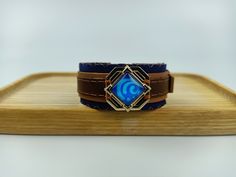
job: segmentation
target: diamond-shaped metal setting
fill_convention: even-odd
[[[142,109],[143,106],[149,102],[150,98],[150,91],[151,89],[150,84],[150,80],[148,75],[143,69],[138,66],[131,66],[127,65],[124,67],[116,67],[107,75],[106,80],[106,87],[104,88],[106,95],[106,99],[107,103],[111,105],[115,110],[120,111],[126,111],[128,112],[132,110],[138,110]]]

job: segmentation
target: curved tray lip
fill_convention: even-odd
[[[51,71],[53,72],[38,72],[30,74],[20,78],[13,82],[1,88],[0,89],[0,98],[6,94],[10,92],[22,84],[26,82],[30,82],[33,79],[38,79],[46,77],[57,76],[66,76],[70,77],[72,76],[77,77],[77,72],[55,72]],[[196,73],[182,72],[172,72],[170,73],[174,76],[184,76],[197,78],[205,81],[213,85],[219,89],[222,90],[232,97],[234,97],[236,101],[236,91],[233,90],[214,80],[209,78],[209,77]],[[25,110],[29,110],[33,111],[35,110],[39,110],[39,109],[31,108],[22,108],[16,107],[18,108],[12,107],[8,107],[10,108],[0,108],[1,111],[1,109],[18,110],[20,109]],[[65,108],[60,110],[65,110],[78,111],[78,109],[74,108]],[[47,108],[46,108],[41,108],[40,110],[52,110]],[[96,111],[92,109],[87,110],[86,108],[86,111]]]
[[[197,77],[204,80],[209,82],[220,88],[229,93],[236,97],[236,91],[235,91],[232,89],[213,79],[210,78],[210,77],[202,75],[202,74],[195,73],[181,72],[173,72],[175,73],[171,73],[175,76],[184,76]]]
[[[7,92],[23,83],[23,82],[30,81],[33,77],[33,79],[38,78],[36,79],[40,78],[54,76],[54,75],[61,76],[59,75],[64,76],[76,76],[76,73],[74,72],[38,72],[30,74],[29,74],[25,76],[21,77],[18,79],[9,84],[6,85],[2,87],[0,87],[0,98],[4,92]]]
[[[54,75],[61,76],[77,76],[77,72],[57,72],[51,71],[53,72],[38,72],[30,74],[27,75],[16,80],[11,83],[6,85],[7,86],[0,87],[0,97],[2,93],[2,92],[7,90],[11,88],[13,86],[17,84],[19,84],[27,80],[29,80],[33,78],[38,78],[54,76]],[[170,72],[175,76],[188,76],[201,78],[201,79],[209,81],[214,84],[222,88],[226,91],[230,93],[235,95],[236,97],[236,91],[230,88],[215,80],[201,74],[190,72],[192,73],[186,72]]]

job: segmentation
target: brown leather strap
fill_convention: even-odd
[[[82,98],[93,101],[102,102],[106,102],[105,97],[105,90],[104,92],[105,84],[105,79],[108,73],[104,73],[86,72],[78,72],[78,77],[77,75],[78,83],[78,92],[81,98]],[[151,103],[163,100],[167,97],[167,93],[172,92],[173,92],[173,90],[174,78],[170,75],[169,71],[165,71],[167,72],[159,73],[149,73],[150,81],[150,87],[152,88],[150,93],[151,97],[149,102]]]
[[[109,73],[104,73],[88,72],[78,72],[78,78],[91,79],[102,79],[106,80],[105,79],[108,74]],[[166,78],[169,74],[169,71],[164,71],[166,72],[158,73],[150,73],[148,74],[150,78],[150,80],[154,80],[162,78]]]

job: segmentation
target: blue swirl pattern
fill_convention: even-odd
[[[128,106],[132,104],[134,100],[138,98],[144,91],[145,90],[142,84],[131,75],[129,73],[125,73],[113,87],[111,91],[118,98],[126,105]]]

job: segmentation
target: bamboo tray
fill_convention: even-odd
[[[137,112],[128,112],[102,111],[92,109],[80,104],[77,92],[76,79],[76,73],[41,73],[28,76],[0,90],[0,134],[18,134],[41,135],[229,135],[236,134],[236,93],[226,88],[219,84],[199,75],[175,73],[175,92],[169,95],[167,101],[167,105],[158,110]]]

